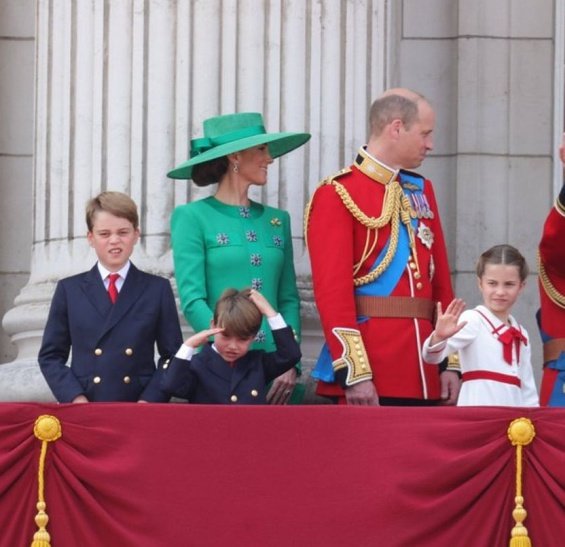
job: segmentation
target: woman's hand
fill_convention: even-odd
[[[278,377],[274,380],[266,397],[269,404],[287,404],[297,382],[297,372],[295,368],[292,368]]]

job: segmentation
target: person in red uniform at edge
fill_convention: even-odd
[[[540,402],[542,406],[565,407],[565,185],[563,185],[545,222],[542,236],[539,246],[538,260],[540,300],[541,306],[538,318],[543,344],[543,355],[544,363],[540,394]],[[565,133],[559,150],[561,162],[565,165]]]
[[[455,404],[460,385],[457,363],[440,367],[423,361],[421,347],[433,329],[434,304],[439,300],[445,310],[453,296],[446,250],[438,211],[431,182],[418,174],[406,170],[417,168],[433,146],[434,112],[429,102],[421,95],[408,89],[398,88],[387,91],[372,104],[369,116],[370,136],[366,147],[360,148],[353,165],[323,180],[315,192],[306,211],[305,228],[311,262],[314,293],[326,341],[312,374],[318,380],[317,393],[348,404],[365,405],[430,405],[440,403]]]

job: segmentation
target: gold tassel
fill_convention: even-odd
[[[522,417],[511,422],[507,432],[509,439],[513,446],[516,446],[516,486],[515,507],[512,513],[515,523],[511,532],[510,547],[531,547],[532,545],[527,529],[523,523],[527,516],[527,512],[523,505],[524,501],[522,494],[522,451],[523,447],[531,443],[535,436],[535,429],[533,423],[528,419]]]
[[[44,468],[48,442],[55,441],[61,437],[62,433],[60,422],[56,417],[48,415],[42,415],[36,419],[34,427],[34,435],[42,442],[38,470],[38,501],[36,505],[38,512],[35,517],[35,521],[38,528],[34,535],[31,547],[51,547],[50,536],[46,529],[49,518],[45,511],[46,507],[44,496]]]

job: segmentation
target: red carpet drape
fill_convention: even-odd
[[[565,535],[565,409],[451,408],[360,408],[327,406],[249,407],[101,403],[80,405],[4,404],[0,404],[0,546],[30,546],[35,530],[40,442],[33,434],[34,420],[43,413],[57,417],[62,426],[62,438],[49,444],[45,464],[45,498],[49,520],[47,527],[53,547],[78,547],[267,546],[490,547],[507,546],[514,523],[512,515],[515,491],[515,449],[506,437],[510,421],[523,416],[531,419],[537,432],[534,441],[523,450],[523,490],[528,517],[524,522],[534,547],[561,546]]]

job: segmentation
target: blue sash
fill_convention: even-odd
[[[408,229],[401,222],[398,237],[398,243],[396,251],[389,266],[381,275],[371,282],[355,288],[354,295],[389,296],[397,285],[404,271],[410,255],[410,247]],[[327,382],[333,382],[335,378],[332,363],[332,358],[326,343],[324,343],[317,361],[311,374],[313,378]],[[401,171],[399,175],[401,184],[407,182],[419,188],[416,192],[423,192],[424,179],[419,176]],[[390,236],[386,243],[373,264],[371,270],[375,269],[382,261],[390,245]],[[369,319],[365,316],[357,316],[357,323],[363,323]],[[412,229],[417,230],[418,219],[412,219]]]

